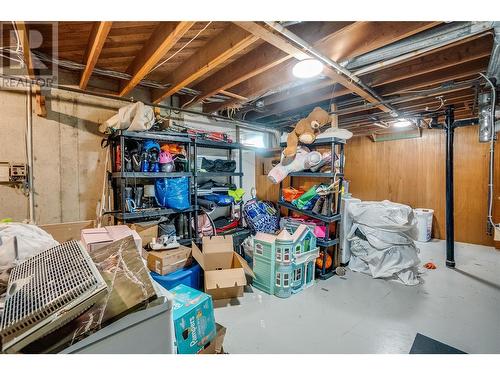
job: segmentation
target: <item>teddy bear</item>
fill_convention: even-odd
[[[315,107],[311,113],[305,118],[300,120],[296,125],[293,131],[288,134],[287,141],[287,146],[283,152],[285,158],[290,162],[292,161],[296,154],[299,141],[304,144],[310,144],[314,142],[321,127],[327,124],[331,121],[330,115],[323,109],[319,107]]]

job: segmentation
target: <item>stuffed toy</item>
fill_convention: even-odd
[[[311,144],[315,140],[320,128],[330,122],[330,116],[326,111],[319,107],[315,107],[311,113],[305,118],[300,120],[296,125],[293,131],[288,134],[287,142],[287,146],[284,151],[285,162],[291,162],[296,154],[299,141],[304,144]]]
[[[295,157],[292,162],[287,164],[283,162],[286,159],[283,155],[280,163],[271,169],[268,175],[268,177],[272,183],[277,184],[284,180],[288,174],[292,172],[296,172],[306,170],[311,168],[318,164],[322,159],[321,153],[314,151],[310,151],[305,147],[298,147]]]

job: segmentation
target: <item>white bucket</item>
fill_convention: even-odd
[[[417,241],[426,242],[430,241],[432,233],[432,228],[433,216],[434,210],[430,209],[425,209],[419,208],[414,210],[417,221],[417,225],[418,233]]]

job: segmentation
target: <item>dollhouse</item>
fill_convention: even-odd
[[[253,270],[255,274],[253,285],[259,289],[269,294],[273,294],[281,298],[286,298],[296,293],[313,284],[314,278],[314,266],[316,258],[319,256],[319,252],[314,234],[308,226],[302,224],[295,228],[284,229],[277,235],[260,232],[256,234],[254,241],[254,249]]]

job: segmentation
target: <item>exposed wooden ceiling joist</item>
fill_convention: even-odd
[[[165,55],[184,35],[193,25],[196,22],[184,21],[175,23],[171,22],[162,22],[154,31],[149,39],[130,65],[127,69],[127,73],[133,77],[127,82],[122,83],[119,95],[122,96],[127,95],[160,61]]]
[[[24,21],[17,21],[15,23],[19,36],[21,45],[23,52],[24,61],[27,71],[28,76],[31,80],[35,80],[36,78],[31,50],[30,46],[29,33],[29,29]],[[37,84],[32,85],[35,96],[35,112],[38,116],[45,117],[47,113],[45,105],[45,97],[41,93],[41,87]]]
[[[385,85],[380,87],[379,92],[381,95],[386,96],[393,95],[436,85],[451,81],[463,79],[475,75],[486,70],[488,63],[488,57],[483,57],[478,59],[477,59],[453,66],[409,78]]]
[[[268,43],[265,43],[246,54],[214,74],[205,79],[193,88],[203,93],[195,99],[188,107],[207,98],[237,85],[272,68],[277,66],[288,60],[292,59],[292,56],[288,54]],[[317,43],[324,39],[329,37],[351,23],[352,22],[312,22],[292,26],[291,29],[304,39],[311,43]],[[186,98],[186,103],[191,98]]]
[[[466,44],[444,50],[438,53],[417,58],[390,68],[386,69],[364,76],[363,80],[367,82],[374,87],[398,81],[419,75],[454,66],[481,58],[490,56],[491,51],[492,39],[490,35],[480,40],[474,40]]]
[[[96,64],[105,42],[109,32],[112,26],[112,22],[106,21],[101,21],[99,22],[95,22],[92,29],[84,56],[84,60],[85,68],[81,75],[79,86],[82,90],[86,89],[88,82]]]
[[[491,35],[480,41],[474,40],[457,48],[457,45],[442,52],[413,59],[407,62],[376,73],[369,74],[362,77],[364,82],[373,87],[380,86],[412,77],[414,77],[449,67],[458,66],[462,63],[475,60],[489,56],[491,49]],[[323,92],[319,92],[313,88],[309,91],[307,87],[295,94],[292,92],[281,95],[277,94],[271,97],[276,102],[277,99],[285,102],[273,106],[269,106],[265,112],[258,113],[245,117],[249,119],[254,120],[289,111],[293,109],[293,105],[297,105],[296,109],[301,107],[297,104],[304,102],[308,105],[315,101],[320,102],[328,99]],[[303,95],[292,103],[288,98],[297,96]],[[267,98],[265,98],[263,103],[268,104]]]
[[[308,52],[307,54],[301,49],[293,44],[284,36],[275,34],[264,25],[256,22],[239,22],[238,25],[253,34],[265,40],[286,53],[300,60],[304,59],[310,56]],[[333,82],[338,83],[366,100],[370,102],[379,102],[378,98],[345,75],[341,74],[333,67],[329,65],[325,65],[323,71],[325,75],[332,79]],[[378,107],[386,112],[390,112],[392,110],[387,106],[382,104]]]
[[[198,51],[177,69],[166,77],[166,82],[172,85],[168,89],[154,92],[154,103],[158,103],[165,98],[177,92],[183,87],[187,86],[208,72],[229,59],[249,46],[253,43],[258,40],[258,38],[237,26],[232,24],[224,30],[218,35]]]
[[[335,61],[356,56],[376,49],[427,29],[436,26],[439,22],[355,22],[339,32],[313,46],[319,51]],[[271,90],[295,79],[290,72],[295,62],[289,60],[286,64],[282,64],[243,82],[239,85],[234,87],[233,91],[252,100],[261,96]],[[204,106],[204,112],[214,112],[229,106],[239,103],[237,100],[232,100],[226,103],[208,104]]]
[[[270,116],[275,114],[284,113],[307,106],[334,98],[349,94],[351,91],[341,86],[336,87],[334,91],[333,84],[331,81],[330,85],[317,90],[312,94],[308,94],[292,97],[288,100],[285,100],[269,106],[267,111],[263,113],[256,113],[256,115],[251,117],[253,120]]]
[[[242,21],[233,22],[243,29],[265,41],[270,44],[289,55],[299,60],[307,59],[309,56],[280,35],[275,34],[256,22]]]

